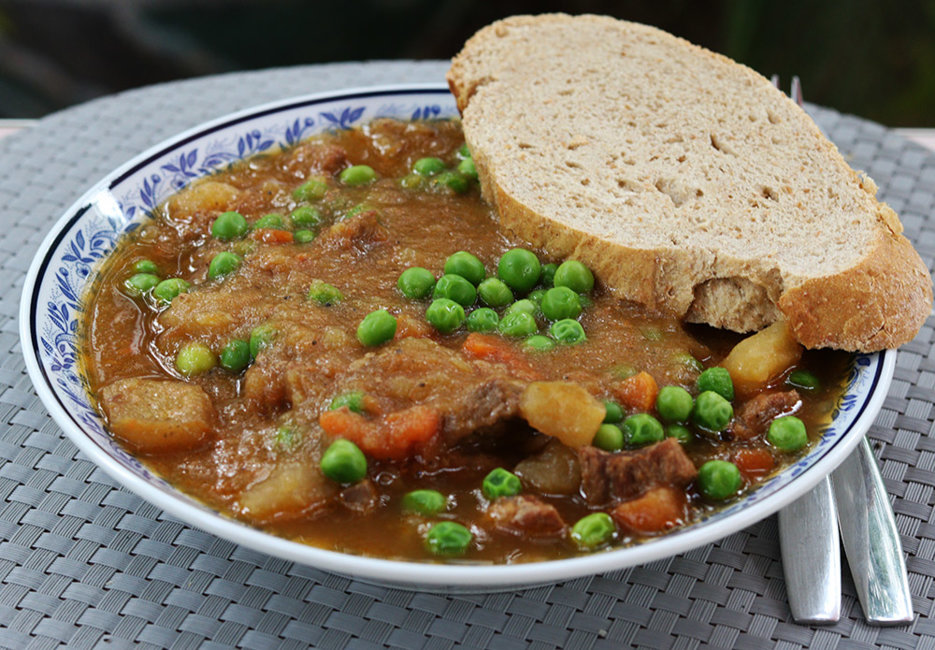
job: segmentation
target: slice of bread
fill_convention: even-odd
[[[874,351],[911,341],[931,311],[932,283],[929,271],[909,242],[894,211],[875,199],[876,185],[853,171],[804,111],[753,70],[657,29],[600,16],[541,15],[512,17],[490,25],[471,37],[447,73],[486,198],[495,206],[504,227],[556,256],[582,259],[618,296],[685,319],[738,331],[757,330],[783,317],[804,346]]]

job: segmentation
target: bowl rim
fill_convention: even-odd
[[[377,96],[448,93],[448,86],[439,82],[358,87],[303,95],[252,106],[193,126],[146,149],[99,180],[62,213],[39,246],[26,275],[19,310],[19,330],[27,373],[40,399],[59,426],[77,447],[119,484],[187,524],[255,550],[326,571],[403,588],[425,588],[442,591],[463,588],[487,590],[534,585],[602,573],[669,558],[740,531],[781,509],[816,485],[850,454],[873,422],[884,401],[894,373],[896,351],[882,350],[879,357],[868,396],[853,421],[818,459],[785,486],[717,522],[698,523],[648,542],[570,558],[515,564],[450,564],[379,558],[323,549],[279,537],[216,512],[206,527],[207,509],[156,487],[121,464],[82,430],[81,425],[51,388],[51,380],[41,362],[36,321],[39,291],[57,244],[91,206],[95,196],[114,187],[135,168],[158,158],[159,154],[249,118],[258,118],[304,104]]]

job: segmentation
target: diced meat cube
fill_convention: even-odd
[[[740,408],[729,429],[734,440],[747,440],[765,434],[770,424],[777,417],[793,413],[801,403],[801,398],[795,389],[783,392],[761,393],[748,401]]]
[[[364,479],[344,489],[340,494],[340,498],[342,505],[348,509],[363,514],[369,513],[376,509],[379,504],[379,495],[373,483],[370,479]]]
[[[492,522],[495,529],[523,537],[540,538],[560,537],[564,534],[566,526],[564,521],[555,507],[534,496],[528,495],[498,498],[489,507],[486,514]]]
[[[478,386],[452,406],[444,416],[443,434],[448,442],[454,442],[481,430],[487,429],[500,422],[516,417],[518,413],[520,398],[525,386],[519,382],[502,379],[493,379]]]
[[[579,461],[581,468],[581,488],[589,504],[601,505],[613,500],[624,500],[636,497],[655,486],[668,486],[683,488],[696,478],[697,470],[676,439],[669,438],[640,450],[609,453],[591,446],[579,448]]]
[[[337,222],[322,233],[318,240],[320,244],[329,248],[348,249],[352,247],[359,251],[364,252],[385,241],[389,238],[389,230],[380,222],[375,210],[369,210],[342,221]]]
[[[308,176],[316,173],[332,175],[344,167],[347,161],[347,155],[344,149],[338,145],[318,142],[309,142],[298,145],[285,156],[280,164],[281,169],[300,179],[304,179]]]
[[[684,491],[670,486],[659,486],[651,489],[639,497],[619,504],[610,513],[613,519],[622,527],[636,534],[647,535],[659,534],[683,523],[687,515],[687,499]]]
[[[175,380],[132,378],[115,381],[101,390],[101,404],[107,416],[111,431],[141,453],[160,453],[197,448],[207,441],[216,416],[212,401],[200,386]]]

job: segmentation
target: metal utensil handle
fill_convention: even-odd
[[[783,569],[791,613],[797,623],[823,624],[834,623],[839,620],[841,609],[841,574],[840,545],[834,497],[829,479],[825,477],[816,487],[779,512],[778,516]]]
[[[878,467],[868,442],[864,437],[855,451],[831,474],[842,540],[859,599],[867,621],[878,625],[896,625],[910,623],[914,616],[903,552],[891,505]]]

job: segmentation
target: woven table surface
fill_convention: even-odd
[[[845,566],[843,620],[828,627],[798,626],[791,620],[781,568],[776,519],[772,517],[715,544],[644,566],[532,589],[493,594],[437,595],[375,586],[264,555],[186,525],[120,487],[79,452],[52,421],[26,377],[17,331],[18,302],[26,270],[43,236],[66,208],[100,177],[139,152],[180,131],[233,110],[296,94],[386,83],[443,80],[446,62],[394,62],[311,66],[212,77],[145,88],[94,101],[45,118],[34,127],[0,140],[0,401],[0,631],[0,647],[85,647],[103,644],[146,647],[553,648],[673,647],[796,648],[935,647],[935,434],[935,359],[932,355],[935,321],[931,317],[917,338],[898,352],[895,378],[883,408],[869,434],[893,502],[907,560],[916,619],[911,626],[884,628],[866,626]],[[931,269],[935,250],[935,155],[878,125],[821,108],[808,109],[854,167],[867,171],[881,187],[880,195],[900,214],[907,233]]]

